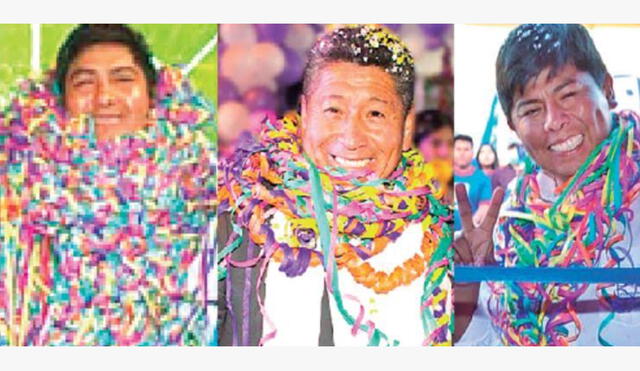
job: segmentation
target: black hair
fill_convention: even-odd
[[[157,77],[157,73],[154,67],[150,50],[141,33],[133,31],[130,27],[122,24],[81,24],[71,31],[58,51],[55,74],[55,82],[58,88],[63,104],[66,89],[65,80],[70,66],[80,53],[88,47],[101,43],[116,43],[121,44],[127,47],[131,53],[135,62],[142,70],[144,74],[148,89],[149,97],[153,99]]]
[[[473,147],[473,141],[472,137],[464,134],[457,134],[459,135],[455,135],[454,140],[453,139],[454,144],[459,140],[469,142]]]
[[[402,101],[405,116],[412,106],[415,76],[413,59],[408,49],[397,36],[384,29],[365,26],[351,27],[339,28],[329,33],[322,35],[314,44],[308,54],[308,60],[304,70],[303,85],[303,93],[307,95],[311,86],[312,79],[317,72],[328,63],[339,62],[353,63],[364,66],[375,66],[379,67],[389,74],[394,79],[396,89]]]
[[[414,136],[414,141],[416,144],[420,143],[423,139],[428,137],[433,133],[443,128],[449,128],[453,133],[453,121],[450,115],[438,110],[429,109],[431,110],[422,110],[416,114],[415,123],[416,130]]]
[[[546,68],[551,68],[549,77],[555,76],[559,69],[569,64],[574,65],[577,70],[589,73],[599,86],[603,86],[607,73],[606,67],[587,30],[584,26],[576,24],[523,24],[511,31],[499,51],[496,63],[496,81],[498,96],[509,125],[511,125],[511,111],[516,90],[522,95],[525,86],[531,79],[537,76]]]

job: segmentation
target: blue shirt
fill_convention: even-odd
[[[463,176],[455,175],[454,179],[455,183],[461,183],[465,185],[470,203],[472,213],[475,213],[481,203],[490,201],[492,192],[491,182],[490,178],[485,175],[483,171],[476,167],[475,170],[470,176]],[[454,230],[457,231],[462,229],[461,221],[456,200],[456,206],[454,209]]]

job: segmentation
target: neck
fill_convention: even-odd
[[[458,176],[464,176],[472,174],[475,170],[475,168],[470,162],[469,164],[463,165],[454,165],[454,174]]]
[[[545,175],[551,178],[554,182],[555,188],[557,189],[562,186],[567,185],[565,184],[569,181],[570,177],[561,177],[551,174],[548,172],[544,170],[542,170]]]

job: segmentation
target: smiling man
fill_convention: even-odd
[[[150,122],[149,114],[157,77],[148,48],[141,35],[117,25],[107,26],[80,27],[71,34],[59,50],[55,74],[57,85],[60,89],[63,102],[69,116],[76,117],[82,114],[91,115],[95,120],[95,131],[98,139],[113,139],[123,134],[130,134],[142,129]]]
[[[286,117],[277,123],[266,123],[259,143],[245,143],[222,169],[220,190],[222,217],[219,233],[220,255],[226,276],[219,286],[225,304],[220,313],[220,343],[224,345],[345,345],[409,344],[416,345],[451,344],[450,243],[449,210],[439,202],[442,192],[433,183],[434,171],[412,147],[414,124],[413,104],[414,66],[410,53],[397,37],[381,29],[369,27],[338,28],[320,37],[311,49],[305,72],[300,117]]]
[[[479,266],[493,264],[508,267],[591,267],[624,268],[634,267],[640,259],[640,249],[634,245],[634,237],[639,229],[640,197],[640,139],[637,114],[630,112],[612,112],[616,105],[612,79],[586,29],[580,25],[522,25],[511,32],[500,50],[496,64],[498,95],[510,127],[517,134],[532,160],[523,174],[510,185],[515,186],[499,212],[503,189],[495,191],[485,219],[478,225],[473,224],[466,192],[460,187],[456,188],[464,232],[455,238],[456,263]],[[633,284],[598,282],[590,283],[588,273],[583,281],[568,279],[564,282],[548,282],[543,272],[536,282],[506,281],[456,285],[456,337],[460,344],[555,345],[640,345],[640,326],[637,320],[640,299]]]

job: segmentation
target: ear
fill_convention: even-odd
[[[298,130],[298,134],[301,138],[303,133],[306,127],[306,118],[308,115],[307,111],[308,107],[307,100],[305,94],[301,94],[300,99],[300,116],[301,118]]]
[[[610,109],[614,109],[617,105],[617,102],[615,98],[615,92],[613,88],[613,79],[609,73],[606,73],[606,74],[602,89],[604,94],[606,98]]]
[[[415,130],[415,111],[412,107],[407,114],[404,121],[403,138],[402,147],[403,151],[407,151],[413,147],[413,141]]]

